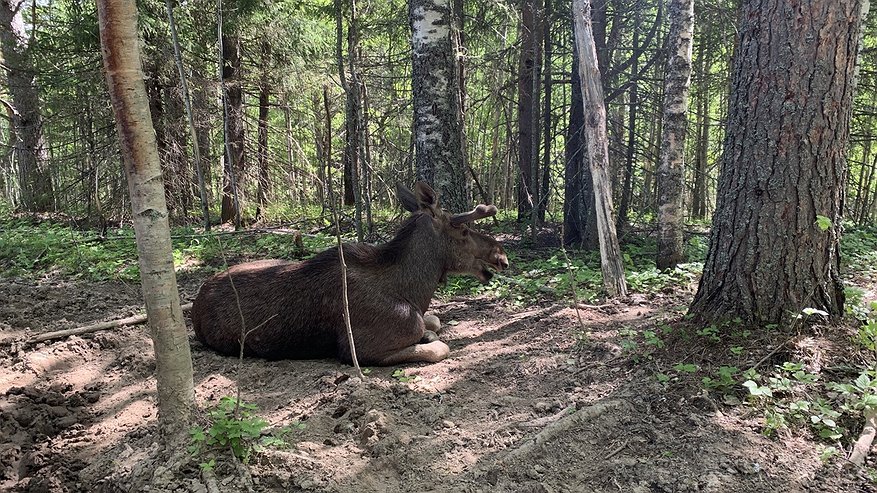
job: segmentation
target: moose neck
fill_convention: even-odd
[[[426,310],[440,281],[446,276],[445,242],[426,222],[432,219],[422,217],[415,220],[421,223],[416,225],[404,245],[399,245],[404,249],[396,263],[396,275],[393,280],[396,284],[393,288],[399,295],[413,304],[422,312]]]

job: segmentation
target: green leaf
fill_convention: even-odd
[[[746,380],[742,385],[748,389],[751,395],[756,396],[765,396],[772,397],[773,395],[771,389],[767,387],[760,386],[755,382],[751,380]]]
[[[820,215],[816,215],[816,224],[821,231],[825,231],[832,227],[832,221],[828,217]]]

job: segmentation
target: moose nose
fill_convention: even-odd
[[[500,271],[507,269],[509,267],[509,263],[506,255],[504,254],[497,254],[496,256],[495,263],[498,267]]]

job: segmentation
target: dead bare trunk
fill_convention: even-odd
[[[601,256],[601,266],[604,290],[611,296],[624,296],[628,293],[613,215],[611,187],[608,171],[609,166],[606,115],[600,73],[591,25],[591,9],[590,0],[573,0],[573,15],[575,27],[575,38],[578,51],[580,76],[584,103],[585,131],[588,155],[594,190],[598,234]]]

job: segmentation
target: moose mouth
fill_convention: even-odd
[[[474,275],[484,284],[489,283],[494,276],[494,271],[499,272],[503,271],[504,269],[508,267],[508,262],[498,258],[494,264],[486,261],[480,261],[480,270]]]

